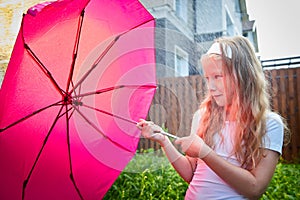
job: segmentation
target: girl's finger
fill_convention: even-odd
[[[177,144],[181,145],[181,144],[185,137],[180,137],[182,138],[179,138],[174,141],[176,145]]]

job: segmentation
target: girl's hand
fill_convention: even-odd
[[[159,142],[161,145],[164,140],[165,140],[165,137],[162,133],[161,135],[162,128],[150,121],[146,121],[142,119],[141,118],[137,124],[137,126],[142,132],[142,134],[145,138],[150,139],[153,141]]]
[[[206,145],[204,141],[197,135],[194,135],[194,134],[187,137],[183,137],[176,140],[175,143],[180,145],[183,152],[187,155],[191,157],[197,158],[201,158],[201,159],[207,156],[212,150],[208,145]]]

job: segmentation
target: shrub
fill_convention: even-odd
[[[183,199],[188,185],[177,173],[165,157],[159,151],[155,152],[151,150],[149,151],[137,154],[120,175],[106,195],[104,199],[108,200],[113,199],[129,199],[152,200],[157,199],[161,200],[176,199],[176,200]],[[281,162],[277,165],[275,173],[266,192],[261,198],[261,200],[294,199],[300,199],[300,164],[286,164]]]
[[[276,168],[276,170],[267,190],[261,199],[266,200],[288,199],[300,199],[300,164],[289,164],[279,163]]]
[[[134,158],[120,175],[106,195],[104,199],[144,199],[151,200],[155,199],[166,200],[176,200],[183,199],[186,190],[188,185],[176,172],[168,161],[165,157],[160,154],[163,154],[159,151],[155,152],[152,150],[137,154]]]

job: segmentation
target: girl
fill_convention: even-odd
[[[275,170],[276,165],[282,152],[284,133],[284,125],[279,115],[271,112],[267,85],[262,68],[249,41],[245,37],[238,36],[230,38],[218,38],[206,54],[202,56],[201,61],[208,88],[208,92],[198,111],[194,115],[190,135],[176,140],[175,143],[179,144],[185,156],[178,152],[169,139],[163,133],[162,129],[151,122],[141,120],[137,125],[142,131],[143,136],[152,140],[159,142],[172,165],[182,178],[190,184],[184,199],[258,199],[266,190]]]

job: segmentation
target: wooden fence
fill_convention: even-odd
[[[169,78],[163,78],[158,80],[158,88],[154,98],[150,109],[148,118],[157,124],[166,127],[170,133],[180,136],[189,135],[193,113],[198,109],[199,103],[203,100],[205,93],[205,83],[200,75],[194,75],[196,76]],[[292,161],[299,161],[300,153],[300,114],[299,110],[300,102],[300,68],[291,68],[287,69],[265,70],[265,74],[270,83],[272,92],[272,106],[274,110],[282,115],[287,121],[292,134],[290,142],[288,146],[284,147],[283,156],[286,160]],[[139,149],[145,149],[152,148],[157,149],[161,147],[154,142],[141,138],[139,145]]]
[[[282,115],[286,120],[291,133],[290,144],[284,148],[283,155],[286,160],[293,161],[300,161],[300,113],[299,109],[300,105],[300,67],[297,68],[280,69],[266,70],[265,72],[266,76],[267,76],[272,87],[272,105],[273,109]]]

